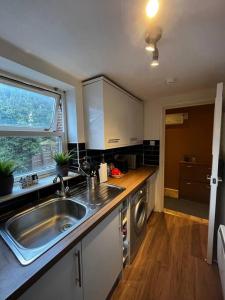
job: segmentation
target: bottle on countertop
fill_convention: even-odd
[[[104,157],[104,153],[102,156],[102,162],[100,163],[99,174],[99,182],[102,183],[107,181],[108,179],[107,163],[105,162]]]

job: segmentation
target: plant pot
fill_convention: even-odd
[[[3,177],[0,176],[0,196],[2,196],[7,195],[12,193],[14,181],[14,176],[12,175],[10,176],[5,177],[1,176]]]
[[[56,171],[57,175],[62,175],[60,176],[64,177],[68,176],[69,166],[67,165],[56,165]]]

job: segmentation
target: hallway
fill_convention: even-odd
[[[207,238],[207,225],[194,222],[190,220],[172,215],[160,213],[154,213],[150,218],[148,225],[148,231],[144,242],[141,247],[137,256],[132,265],[127,267],[124,273],[123,278],[113,293],[111,300],[222,300],[222,295],[217,265],[210,266],[205,263]]]

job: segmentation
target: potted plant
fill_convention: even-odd
[[[0,196],[3,196],[12,193],[13,186],[14,182],[14,178],[13,173],[15,171],[16,167],[14,162],[13,161],[5,160],[0,160]]]
[[[62,176],[63,177],[68,176],[69,166],[69,162],[73,155],[72,156],[71,152],[62,152],[60,153],[55,153],[53,156],[54,161],[55,159],[56,165],[56,173]]]

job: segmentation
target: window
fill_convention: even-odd
[[[46,174],[51,172],[55,167],[55,163],[52,157],[53,154],[62,150],[63,128],[63,122],[60,95],[55,93],[46,91],[33,87],[28,86],[21,84],[16,84],[6,81],[0,80],[0,159],[14,160],[18,168],[17,169],[14,176],[20,176],[29,173],[38,173]]]

